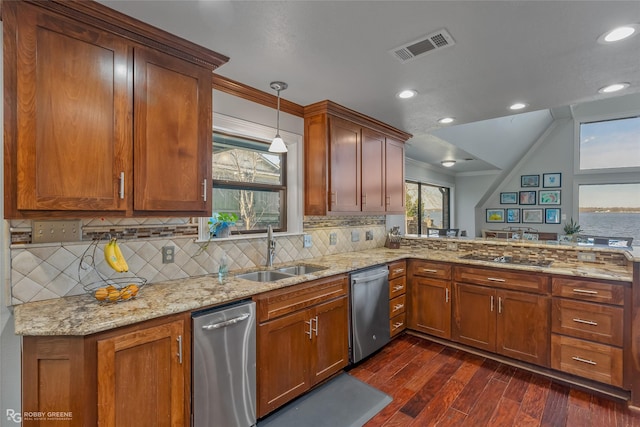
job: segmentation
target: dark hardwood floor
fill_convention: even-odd
[[[393,401],[365,425],[365,427],[420,426],[485,426],[506,427],[510,426],[627,427],[640,427],[640,413],[631,412],[624,403],[581,391],[533,373],[410,335],[402,335],[378,353],[348,372],[352,375],[392,396]]]

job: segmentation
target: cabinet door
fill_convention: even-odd
[[[361,128],[351,122],[333,117],[329,117],[330,137],[330,160],[329,164],[330,172],[329,210],[333,212],[361,212]]]
[[[134,125],[135,147],[134,151],[135,187],[134,211],[181,211],[211,215],[211,123],[212,95],[210,70],[157,51],[136,47],[134,55],[134,82],[135,86],[134,111],[135,121]]]
[[[270,321],[258,326],[258,360],[257,364],[258,382],[258,417],[262,417],[310,388],[309,375],[309,363],[312,344],[311,328],[313,323],[310,319],[309,310],[304,310]]]
[[[550,348],[550,298],[520,292],[497,290],[497,352],[509,357],[543,366],[549,366]]]
[[[344,297],[317,306],[314,310],[314,318],[313,339],[315,343],[315,351],[312,352],[312,357],[311,366],[313,366],[313,374],[312,383],[315,384],[326,379],[343,368],[348,365],[348,299]]]
[[[181,319],[165,324],[123,334],[115,337],[102,339],[97,342],[98,356],[98,425],[107,427],[174,426],[185,426],[185,369],[183,365],[181,344],[184,333],[184,323]]]
[[[496,309],[495,290],[484,287],[459,283],[455,283],[454,288],[453,307],[454,313],[452,329],[452,336],[453,340],[458,342],[489,351],[495,352],[496,344]]]
[[[447,339],[451,338],[451,286],[449,282],[440,280],[419,278],[412,278],[410,281],[410,288],[409,292],[410,298],[408,324],[409,328]]]
[[[387,213],[405,213],[405,189],[404,158],[404,144],[386,137],[385,172],[385,205]]]
[[[125,210],[127,202],[118,195],[120,174],[130,177],[131,140],[130,101],[127,71],[128,48],[125,40],[85,25],[79,25],[57,15],[20,2],[10,2],[2,6],[16,13],[16,22],[9,18],[5,31],[14,31],[10,37],[17,37],[16,90],[17,108],[15,137],[16,167],[16,206],[18,210],[90,210],[113,211]],[[15,24],[17,28],[9,30]]]
[[[382,134],[363,128],[362,133],[362,155],[361,159],[363,167],[362,170],[362,211],[384,213],[385,207],[385,138]]]

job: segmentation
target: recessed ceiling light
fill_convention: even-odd
[[[517,103],[515,103],[510,106],[509,109],[514,110],[518,110],[523,109],[527,107],[527,104],[519,102]]]
[[[638,24],[631,24],[629,25],[621,26],[614,29],[602,35],[598,38],[598,42],[602,44],[613,43],[630,37],[637,33],[639,27]]]
[[[627,88],[631,85],[628,83],[615,83],[617,84],[612,84],[605,87],[600,88],[598,91],[600,93],[610,93],[619,91]]]
[[[413,97],[417,95],[417,91],[413,90],[403,90],[397,94],[398,97],[402,99],[408,99]]]
[[[454,160],[443,160],[445,161],[441,161],[442,166],[447,167],[451,167],[455,165],[456,161]]]
[[[448,124],[454,122],[455,119],[451,117],[446,117],[438,120],[438,123],[443,124]]]

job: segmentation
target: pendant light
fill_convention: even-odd
[[[288,85],[287,83],[277,81],[275,82],[271,82],[270,86],[272,89],[277,91],[277,129],[276,136],[274,137],[268,150],[269,152],[280,153],[284,153],[288,151],[286,146],[284,142],[279,133],[279,125],[280,103],[280,91],[287,89]]]

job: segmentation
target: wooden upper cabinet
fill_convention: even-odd
[[[147,215],[151,212],[161,212],[163,216],[210,214],[211,154],[212,70],[229,59],[115,12],[96,2],[66,2],[53,0],[46,2],[7,2],[2,4],[4,41],[5,218],[70,217],[88,217],[103,214],[118,216]]]
[[[209,192],[211,181],[211,120],[212,95],[210,70],[157,51],[141,47],[135,49],[134,62],[135,95],[134,102],[135,149],[134,154],[135,183],[134,198],[134,209],[140,211],[188,211],[208,213],[211,209],[211,199]]]
[[[411,135],[366,116],[329,101],[323,101],[305,107],[305,215],[314,215],[370,213],[404,213],[404,143]]]
[[[361,210],[361,160],[360,156],[361,146],[361,131],[360,127],[342,119],[329,117],[330,137],[330,176],[329,209],[334,212],[354,212]]]
[[[129,92],[126,72],[129,47],[122,38],[88,27],[80,27],[69,20],[25,4],[6,5],[15,13],[15,20],[5,20],[5,37],[14,25],[20,29],[17,35],[16,89],[16,116],[17,210],[89,210],[124,211],[127,203],[119,197],[119,173],[131,174],[130,155],[131,145]]]

